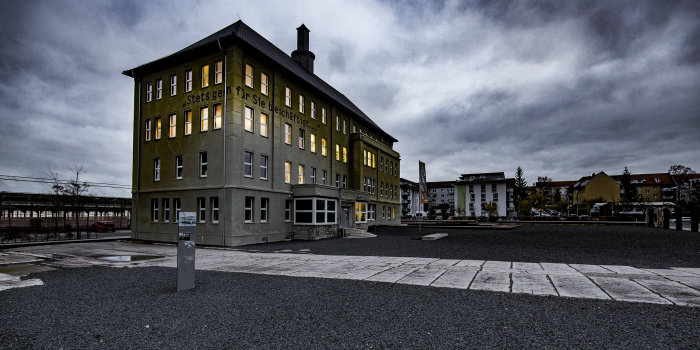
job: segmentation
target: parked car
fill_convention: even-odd
[[[97,221],[90,226],[90,231],[97,232],[106,232],[108,231],[115,232],[115,226],[113,222],[111,221]]]

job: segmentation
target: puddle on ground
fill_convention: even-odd
[[[104,260],[112,262],[129,262],[147,260],[161,258],[164,256],[150,255],[99,255],[97,256],[91,256],[94,258],[100,260]]]

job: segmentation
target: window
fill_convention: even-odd
[[[343,120],[343,134],[347,134],[347,120]]]
[[[169,203],[169,199],[165,198],[163,200],[162,198],[163,216],[163,222],[169,222],[170,212]]]
[[[244,218],[244,222],[247,223],[253,223],[254,221],[253,213],[254,201],[254,197],[245,196]]]
[[[264,155],[261,155],[260,160],[260,179],[267,180],[267,174],[268,160],[268,156]]]
[[[494,193],[493,196],[493,200],[494,202],[498,202],[498,193]]]
[[[336,144],[335,151],[335,155],[336,161],[340,161],[340,148],[339,144]]]
[[[198,222],[203,223],[206,221],[206,198],[202,197],[198,197],[197,199],[198,207],[197,214],[198,218]]]
[[[295,199],[294,205],[295,209],[295,224],[336,224],[336,201],[332,199],[321,198],[317,198],[301,198]]]
[[[153,91],[153,85],[151,82],[147,82],[149,83],[146,83],[146,93],[145,100],[146,102],[150,102],[152,101]]]
[[[199,153],[200,167],[200,177],[207,177],[208,164],[207,159],[207,152],[201,152]]]
[[[492,192],[496,192],[497,190],[497,185],[495,184],[491,184],[492,190]]]
[[[365,150],[363,150],[364,157],[363,162],[363,164],[367,166],[372,168],[376,168],[376,156],[373,152]]]
[[[158,199],[152,199],[151,202],[151,221],[154,222],[158,222],[159,216],[158,209],[159,211],[158,203]]]
[[[285,165],[284,182],[288,184],[291,183],[291,163],[289,162],[285,162]]]
[[[336,174],[335,185],[335,187],[340,188],[340,179],[341,175],[340,174]]]
[[[383,173],[384,169],[384,160],[382,156],[380,159],[380,171],[382,171]]]
[[[305,101],[304,96],[300,94],[299,97],[299,112],[303,114],[305,113]]]
[[[218,197],[212,197],[210,198],[211,204],[211,212],[212,216],[211,219],[212,223],[218,223],[219,219],[219,202]]]
[[[323,124],[327,124],[326,109],[327,108],[322,108],[321,111],[321,119]]]
[[[285,144],[291,145],[292,133],[292,128],[291,124],[285,123],[285,135],[284,133],[285,140],[284,138]]]
[[[161,119],[160,117],[156,117],[154,120],[155,128],[155,139],[157,140],[161,139],[161,127],[162,127],[161,123]]]
[[[343,147],[343,162],[346,163],[348,162],[347,153],[347,148],[345,147]]]
[[[245,85],[250,88],[253,88],[254,80],[253,73],[254,75],[254,69],[252,65],[246,64],[245,67]]]
[[[353,125],[352,130],[353,133],[356,133],[357,132],[357,128],[356,125]]]
[[[310,182],[311,184],[315,184],[316,182],[316,168],[312,167],[311,169]]]
[[[253,153],[245,151],[244,154],[244,163],[243,161],[244,166],[243,173],[244,173],[244,177],[252,177],[253,159]]]
[[[145,141],[150,141],[151,139],[151,120],[149,119],[148,118],[145,122]]]
[[[300,165],[302,164],[298,165],[298,184],[304,184],[304,165]]]
[[[342,186],[343,189],[347,188],[347,176],[345,175],[343,175]]]
[[[201,68],[201,87],[204,88],[209,86],[209,65],[203,65]]]
[[[291,107],[292,105],[292,101],[291,90],[289,87],[285,87],[285,104],[287,107]]]
[[[223,82],[223,61],[219,60],[220,61],[215,61],[215,77],[214,84],[219,84]]]
[[[336,131],[340,131],[340,117],[338,116],[336,116]]]
[[[253,132],[253,109],[249,107],[245,107],[244,120],[244,128],[246,131]]]
[[[268,115],[264,113],[260,113],[260,135],[266,137],[268,136]]]
[[[183,156],[181,155],[176,155],[175,158],[176,170],[175,175],[176,173],[176,179],[182,179],[183,177]]]
[[[321,173],[321,183],[322,185],[326,185],[327,170],[326,172],[326,170],[322,170]]]
[[[303,129],[299,129],[298,144],[298,145],[300,149],[304,149],[305,147],[305,130]]]
[[[184,116],[184,135],[190,135],[192,131],[192,112],[190,111],[185,111]]]
[[[322,138],[321,143],[321,153],[323,157],[327,156],[327,152],[326,139],[324,138]]]
[[[207,107],[204,107],[200,108],[200,128],[201,132],[204,132],[208,130],[209,108]]]
[[[214,107],[214,129],[220,129],[222,126],[222,105],[220,104],[215,104]]]
[[[169,117],[169,138],[174,138],[176,135],[176,114],[171,114]]]
[[[384,183],[382,182],[380,182],[380,197],[383,197],[384,193]],[[387,194],[388,196],[388,191]]]
[[[177,76],[176,74],[172,74],[171,76],[170,74],[170,96],[175,96],[177,91]]]
[[[382,206],[382,217],[383,219],[386,218],[386,206]]]
[[[160,180],[160,176],[161,164],[160,158],[155,158],[154,161],[154,181],[158,181]]]
[[[268,75],[264,73],[261,73],[260,80],[261,78],[261,92],[262,94],[267,96],[269,93]]]
[[[162,98],[163,82],[160,78],[156,80],[156,94],[155,98],[158,100]]]
[[[292,202],[293,204],[292,200],[286,200],[285,203],[285,220],[286,222],[290,222],[291,220],[291,216]]]
[[[180,199],[178,198],[173,198],[174,217],[173,220],[176,223],[180,222],[179,221],[179,214],[181,210]]]
[[[185,92],[189,92],[192,91],[192,80],[193,76],[191,68],[190,70],[185,70]]]
[[[368,204],[367,219],[370,220],[375,220],[376,205],[374,204]]]
[[[310,150],[312,153],[316,153],[316,138],[315,134],[310,134]]]
[[[260,222],[263,223],[267,223],[268,221],[268,214],[269,198],[261,198],[260,209]]]
[[[316,119],[316,103],[313,101],[311,101],[311,117],[312,119]]]
[[[356,216],[355,221],[361,223],[366,223],[367,221],[367,203],[365,202],[356,202],[355,205],[355,214]]]

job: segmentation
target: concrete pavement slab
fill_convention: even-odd
[[[690,288],[679,283],[667,280],[636,280],[636,282],[657,293],[677,305],[686,306],[700,306],[700,291]]]
[[[650,275],[654,273],[647,271],[633,267],[629,266],[609,265],[602,265],[600,266],[604,268],[619,274],[640,275]]]
[[[447,271],[446,269],[436,268],[427,267],[416,270],[396,282],[395,283],[416,285],[427,286],[431,285],[436,279]]]
[[[672,304],[670,301],[663,298],[637,283],[631,280],[621,278],[599,277],[592,277],[593,281],[610,295],[613,299],[617,300],[635,302],[640,302],[662,304]]]
[[[675,276],[695,277],[699,277],[698,276],[689,272],[681,270],[671,269],[650,269],[646,268],[642,270],[644,270],[655,274],[658,275],[666,277]]]
[[[583,264],[569,264],[569,266],[580,272],[585,274],[590,273],[610,274],[614,273],[613,271],[609,270],[597,265]]]
[[[481,270],[476,276],[468,289],[477,290],[495,291],[504,292],[509,292],[511,283],[510,277],[510,273],[506,272],[492,272]]]
[[[512,275],[512,293],[520,293],[540,295],[558,295],[556,291],[550,282],[546,275],[536,274],[514,273]]]
[[[672,269],[679,270],[691,273],[696,275],[700,275],[700,268],[696,268],[680,267],[672,267]]]
[[[680,283],[700,291],[700,278],[695,277],[683,276],[670,276],[665,278]]]
[[[437,287],[456,288],[463,289],[467,289],[471,283],[474,277],[479,270],[471,268],[450,268],[443,274],[436,279],[430,286]]]
[[[420,267],[415,266],[411,266],[401,265],[403,266],[394,267],[387,270],[381,272],[375,275],[365,279],[369,281],[386,282],[394,283],[403,278],[414,271]]]
[[[430,266],[453,266],[462,260],[454,259],[441,259],[436,261],[435,261],[428,264]]]
[[[484,270],[493,271],[507,271],[511,270],[512,262],[506,261],[486,261],[482,266],[483,271]]]
[[[485,260],[462,260],[453,266],[462,267],[475,267],[480,268],[485,262]]]
[[[576,298],[599,299],[610,299],[610,297],[594,283],[584,275],[578,274],[576,275],[551,275],[549,276],[552,283],[560,296]]]

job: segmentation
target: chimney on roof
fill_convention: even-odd
[[[293,51],[291,57],[305,69],[309,73],[313,74],[313,64],[315,56],[309,49],[309,29],[303,24],[297,28],[297,49]]]

